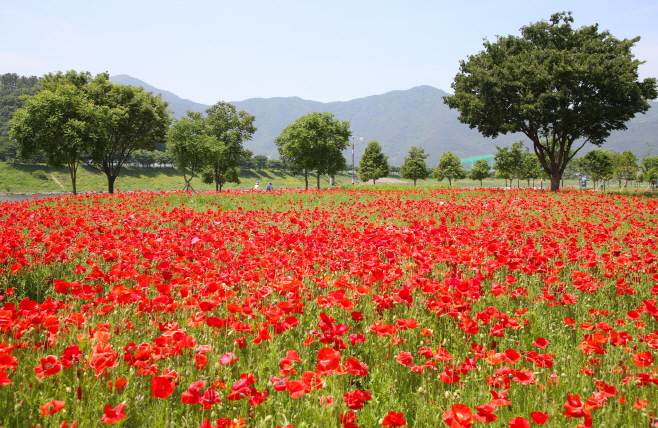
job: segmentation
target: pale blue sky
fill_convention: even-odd
[[[576,27],[598,23],[618,38],[643,37],[634,50],[636,58],[648,62],[640,67],[640,77],[658,77],[658,0],[535,1],[531,0],[395,1],[227,1],[30,1],[0,1],[0,73],[13,72],[25,75],[42,75],[46,72],[71,69],[131,75],[152,85],[200,103],[211,104],[221,100],[236,101],[257,97],[294,96],[320,101],[342,101],[427,84],[448,91],[460,60],[481,50],[483,38],[494,39],[496,35],[518,34],[521,26],[549,17],[553,13],[564,10],[573,11]]]

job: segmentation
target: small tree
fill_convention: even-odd
[[[209,162],[211,151],[220,144],[215,137],[206,133],[204,119],[201,113],[188,111],[187,116],[174,122],[167,135],[167,150],[174,162],[177,168],[182,172],[185,183],[184,190],[194,190],[191,185],[191,181]]]
[[[489,165],[487,161],[483,159],[479,159],[481,160],[477,160],[470,172],[469,177],[472,180],[476,180],[480,182],[480,186],[482,187],[482,180],[488,178],[491,174],[491,170]]]
[[[204,176],[206,179],[212,175],[217,191],[221,191],[223,184],[229,182],[240,183],[238,170],[241,159],[251,158],[251,152],[244,151],[243,142],[251,139],[256,130],[254,126],[255,117],[244,111],[238,111],[234,105],[224,102],[219,102],[206,110],[206,116],[204,120],[205,132],[215,137],[215,143],[208,154],[208,160]]]
[[[334,175],[345,167],[347,162],[341,152],[349,146],[349,138],[351,134],[349,122],[336,120],[332,114],[315,112],[307,114],[299,118],[293,123],[287,126],[275,140],[281,160],[290,167],[293,174],[304,172],[306,190],[308,187],[308,171],[316,169],[317,188],[320,189],[320,174]]]
[[[403,164],[400,168],[401,176],[406,179],[412,179],[414,183],[415,187],[418,179],[426,180],[427,176],[427,168],[425,160],[429,155],[425,153],[423,148],[412,146],[409,152],[408,156],[406,156]]]
[[[448,179],[450,188],[453,180],[462,179],[466,177],[466,172],[462,166],[461,161],[457,156],[450,152],[445,152],[441,157],[438,164],[433,172],[433,177],[439,181],[443,181],[443,179]]]
[[[625,151],[622,153],[613,153],[613,173],[621,188],[621,181],[624,180],[624,186],[626,186],[629,179],[632,179],[637,174],[638,168],[638,158],[630,151]]]
[[[510,182],[510,186],[511,188],[512,180],[512,176],[510,173],[499,170],[496,170],[495,175],[496,178],[501,178],[505,180],[505,187],[507,187],[507,180],[511,181]]]
[[[257,155],[253,157],[254,162],[258,171],[262,171],[262,169],[266,168],[268,160],[267,156],[263,155]]]
[[[528,186],[530,186],[530,180],[532,180],[532,187],[534,187],[534,180],[540,178],[542,170],[541,164],[537,156],[533,153],[529,153],[526,148],[526,152],[523,153],[522,160],[522,164],[521,168],[519,172],[519,177],[522,179],[527,180]]]
[[[519,175],[523,167],[523,142],[516,142],[509,146],[503,147],[503,148],[496,146],[497,152],[494,159],[494,169],[501,172],[501,174],[505,174],[510,176],[510,187],[512,178],[517,177],[517,188],[518,184]]]
[[[599,150],[592,150],[585,155],[580,162],[581,162],[581,167],[584,173],[588,175],[593,180],[595,187],[599,181],[604,181],[612,176],[613,172],[613,157],[611,153],[606,150]]]
[[[374,140],[368,143],[363,156],[360,161],[358,172],[360,180],[364,182],[371,180],[375,183],[377,179],[388,176],[389,172],[388,156],[383,154],[380,144]]]

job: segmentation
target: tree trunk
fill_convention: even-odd
[[[375,185],[376,178],[375,180],[373,177],[373,185]]]
[[[218,181],[215,181],[216,185],[216,191],[220,191],[219,186],[219,185]]]
[[[317,185],[317,189],[320,190],[320,176],[319,172],[317,173],[316,174],[316,179]]]
[[[107,175],[108,185],[108,192],[111,194],[115,193],[114,192],[114,184],[117,176]]]
[[[77,165],[73,164],[69,164],[70,176],[71,176],[73,193],[75,195],[77,195],[77,185],[76,181],[77,175]]]
[[[452,179],[448,178],[449,182],[449,188],[451,188],[451,180]]]
[[[308,190],[308,169],[306,168],[304,169],[305,183],[305,190]]]
[[[483,183],[482,185],[482,180],[480,180],[480,184],[482,188]]]
[[[550,178],[551,184],[550,190],[553,191],[558,191],[560,188],[560,178],[556,173],[552,174]]]
[[[416,185],[416,180],[414,177],[414,188]]]

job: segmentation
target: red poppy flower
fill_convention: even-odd
[[[479,412],[473,415],[473,420],[478,421],[476,422],[490,423],[497,420],[498,416],[494,414],[496,407],[490,404],[484,404],[480,406],[474,406],[474,409]]]
[[[652,355],[651,352],[645,351],[647,352],[641,352],[633,355],[632,359],[634,364],[639,367],[650,367],[654,359]]]
[[[363,391],[359,389],[353,391],[349,391],[345,393],[344,400],[348,408],[352,410],[356,410],[361,409],[364,405],[364,401],[372,401],[371,392],[369,391]]]
[[[37,375],[37,379],[41,379],[47,376],[52,376],[58,373],[62,370],[62,364],[60,364],[56,356],[49,355],[45,358],[40,358],[40,365],[33,369]]]
[[[169,377],[158,376],[154,376],[152,379],[152,389],[153,397],[163,399],[168,397],[172,395],[175,388],[175,384],[174,380]]]
[[[445,411],[442,416],[443,421],[451,428],[470,428],[473,422],[471,409],[467,405],[461,404],[451,405],[451,408]]]
[[[126,404],[122,403],[115,407],[116,408],[111,408],[109,404],[104,407],[104,414],[99,421],[109,424],[113,424],[127,417],[127,415],[123,411]]]
[[[398,413],[394,411],[389,411],[383,420],[382,423],[383,426],[397,427],[408,426],[404,420],[404,416],[402,412]]]
[[[549,415],[545,413],[541,412],[531,412],[531,414],[530,415],[535,424],[540,425],[544,424],[549,418]]]
[[[548,340],[544,339],[545,338],[539,337],[532,345],[541,348],[545,348],[549,344]]]
[[[508,424],[510,428],[530,428],[530,422],[526,419],[522,417],[516,417],[512,419],[511,419]]]
[[[338,368],[340,364],[341,356],[340,352],[335,350],[331,348],[323,348],[318,351],[318,357],[319,361],[316,368],[317,372],[326,372],[330,370],[334,370]]]
[[[57,413],[57,412],[65,407],[64,401],[55,400],[47,402],[40,407],[41,413],[40,417],[42,417],[47,414],[50,415]]]

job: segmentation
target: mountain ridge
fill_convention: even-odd
[[[255,125],[258,129],[251,141],[245,142],[245,147],[256,154],[263,154],[275,159],[279,156],[273,141],[283,128],[304,114],[316,111],[326,111],[335,115],[337,119],[349,121],[356,141],[362,136],[365,142],[378,140],[392,165],[400,165],[411,146],[422,146],[430,155],[427,160],[428,166],[435,166],[443,152],[450,151],[461,158],[495,153],[496,145],[504,146],[512,142],[527,139],[523,134],[510,134],[493,139],[482,137],[477,131],[458,121],[458,111],[448,109],[441,98],[449,93],[428,85],[422,85],[405,90],[395,90],[382,94],[368,96],[347,101],[322,102],[293,97],[252,98],[241,101],[228,101],[239,110],[244,110],[256,116]],[[632,150],[638,157],[646,152],[646,142],[658,144],[658,108],[651,108],[646,115],[640,115],[628,122],[628,131],[614,131],[602,148],[619,151]],[[210,106],[188,100],[127,75],[118,75],[110,78],[114,83],[145,87],[145,91],[162,94],[163,100],[168,101],[174,117],[183,116],[186,110],[203,111]],[[355,151],[356,163],[365,148],[357,143]],[[345,153],[349,164],[351,156],[348,149]],[[658,107],[658,103],[652,103],[652,107]]]

